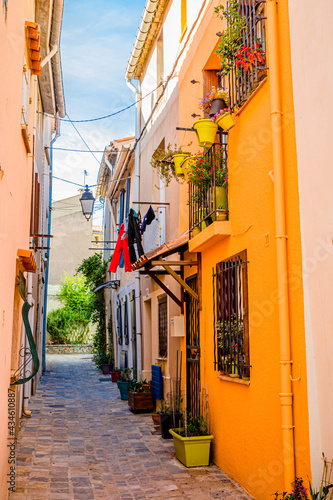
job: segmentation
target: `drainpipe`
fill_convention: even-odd
[[[33,297],[32,290],[32,276],[29,271],[27,274],[27,300],[32,306],[29,312],[29,321],[32,328],[34,324],[34,314],[35,310]],[[32,416],[32,412],[29,409],[29,403],[31,392],[31,379],[23,385],[23,415],[30,418]],[[24,376],[27,377],[31,374],[32,368],[32,358],[28,362],[27,358],[30,356],[25,353],[24,357],[25,363],[24,372]],[[23,330],[24,340],[24,345],[23,343],[25,349],[29,347],[27,340],[27,336],[24,328]]]
[[[282,119],[280,91],[280,76],[278,46],[278,27],[277,0],[267,0],[266,4],[269,74],[272,141],[273,157],[274,185],[275,218],[276,236],[277,271],[279,300],[279,320],[281,388],[280,397],[282,424],[283,463],[284,471],[284,490],[288,492],[295,478],[295,459],[293,413],[293,396],[291,382],[291,356],[289,314],[287,243],[285,215],[285,191],[283,171]]]
[[[140,276],[139,271],[134,271],[135,285],[135,296],[136,324],[137,330],[136,334],[137,344],[137,368],[138,376],[140,376],[142,372],[142,341],[141,318],[140,282]],[[136,122],[135,135],[137,141],[139,137],[141,130],[141,92],[133,84],[130,79],[126,79],[126,83],[131,90],[136,94]],[[134,197],[135,201],[140,201],[140,141],[138,141],[135,153],[134,172]]]

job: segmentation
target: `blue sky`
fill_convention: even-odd
[[[134,94],[126,85],[124,75],[127,63],[135,38],[146,0],[129,0],[120,3],[113,0],[65,0],[61,40],[61,54],[66,110],[72,120],[76,120],[99,117],[119,110],[134,102]],[[91,149],[102,150],[111,140],[127,136],[134,135],[135,123],[135,106],[127,111],[109,119],[89,123],[75,124]],[[83,171],[87,169],[88,175],[86,182],[90,185],[96,184],[99,164],[90,153],[71,153],[54,149],[53,175],[83,185]],[[61,136],[54,145],[55,148],[87,149],[70,123],[61,122]],[[54,179],[53,184],[53,200],[57,200],[78,194],[76,186]],[[100,162],[102,154],[95,153]]]

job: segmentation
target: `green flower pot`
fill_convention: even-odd
[[[183,437],[178,434],[176,429],[170,429],[169,431],[173,438],[174,442],[175,451],[177,459],[187,467],[205,466],[209,465],[210,451],[210,445],[214,435],[187,437]]]
[[[118,388],[120,392],[121,398],[121,400],[128,400],[128,390],[129,386],[134,382],[130,381],[122,381],[118,380],[117,382]]]

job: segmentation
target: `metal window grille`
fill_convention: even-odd
[[[246,250],[244,252],[221,262],[216,265],[216,273],[213,269],[213,282],[215,310],[214,311],[214,321],[215,337],[214,335],[215,368],[227,375],[244,378],[248,378],[250,373],[249,341],[247,303],[247,269]]]
[[[159,356],[164,357],[168,356],[167,355],[167,330],[168,332],[167,325],[167,302],[165,298],[164,300],[160,301],[158,305],[159,332]]]
[[[265,51],[266,47],[265,34],[265,20],[266,18],[264,14],[265,0],[238,0],[238,4],[240,16],[244,21],[245,25],[241,35],[240,47],[249,47],[252,53],[259,43],[259,49],[263,52],[264,64],[255,56],[252,63],[247,66],[237,65],[236,57],[229,61],[233,68],[228,75],[224,75],[221,71],[221,86],[229,88],[230,108],[233,110],[240,107],[257,87],[267,74],[266,58]]]
[[[189,183],[189,206],[190,204],[189,215],[190,219],[189,224],[191,235],[195,228],[204,229],[213,222],[217,220],[224,220],[228,218],[228,203],[224,206],[220,205],[219,196],[219,190],[222,186],[219,177],[219,168],[223,167],[227,169],[227,133],[223,132],[220,135],[220,144],[215,144],[205,151],[203,158],[208,170],[211,172],[210,177],[204,185],[199,186]],[[226,186],[226,191],[228,190]]]

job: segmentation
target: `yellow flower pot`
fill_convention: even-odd
[[[230,130],[232,127],[236,125],[236,122],[234,117],[231,112],[227,112],[222,115],[216,120],[216,124],[222,128],[226,131]]]
[[[196,131],[197,139],[198,137],[198,142],[200,147],[210,147],[215,142],[215,138],[217,131],[217,123],[208,119],[201,119],[194,122],[193,127]]]
[[[186,182],[189,183],[188,168],[192,160],[197,157],[192,156],[188,156],[182,161],[181,165]]]
[[[175,154],[177,155],[173,155],[173,159],[175,171],[175,175],[178,177],[183,177],[184,175],[183,163],[185,158],[189,155],[186,154]]]
[[[178,434],[176,429],[170,429],[169,431],[173,438],[176,456],[179,461],[183,463],[186,467],[209,466],[210,450],[210,444],[213,438],[213,435],[187,437],[183,437]]]

